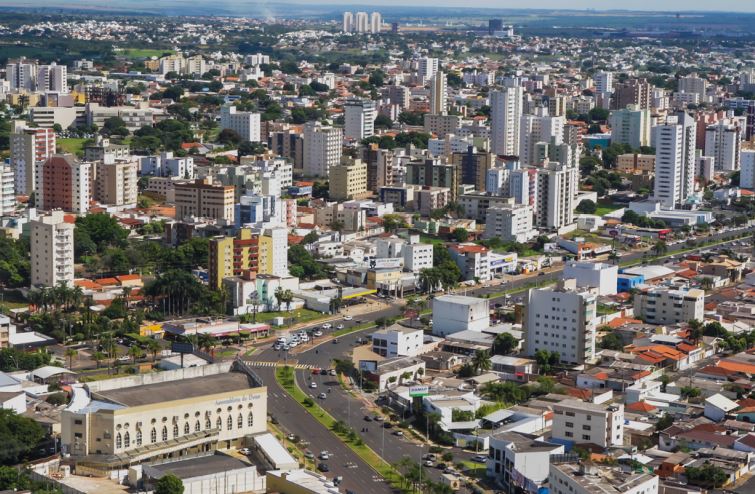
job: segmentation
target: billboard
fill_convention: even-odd
[[[411,386],[409,389],[409,396],[412,397],[420,397],[427,396],[429,393],[429,387],[427,386]]]

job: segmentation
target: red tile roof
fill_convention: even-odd
[[[651,405],[644,402],[636,402],[626,406],[626,409],[631,411],[648,413],[653,411],[657,409],[657,407]]]

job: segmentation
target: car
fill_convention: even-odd
[[[387,429],[389,429],[393,427],[393,426],[391,422],[384,422],[383,427]]]
[[[433,467],[434,466],[434,462],[431,460],[425,460],[424,462],[424,466],[431,467]]]
[[[353,318],[353,317],[349,315],[345,315],[343,318],[343,320],[347,321],[351,321]]]
[[[292,441],[296,439],[296,435],[292,433],[290,433],[287,435],[287,439]]]
[[[316,381],[315,383],[314,381],[310,383],[309,387],[312,389],[316,389],[318,387]]]
[[[252,451],[248,448],[241,448],[239,451],[240,454],[245,455],[249,455],[251,452]]]
[[[315,458],[314,454],[310,451],[306,451],[304,454],[305,458],[309,459],[311,460]]]
[[[296,348],[294,347],[298,346],[299,342],[295,340],[293,340],[288,344],[289,348]]]
[[[276,340],[277,343],[284,344],[286,343],[286,338],[282,336]]]
[[[324,376],[328,375],[328,373],[327,369],[320,369],[319,375]]]
[[[444,463],[440,463],[436,464],[436,467],[441,470],[445,470],[447,467],[448,466]]]
[[[373,421],[372,417],[368,415],[365,415],[364,418],[365,421],[369,422]]]
[[[323,334],[324,333],[320,330],[318,329],[314,331],[313,334],[314,337],[321,337]]]
[[[320,452],[319,458],[322,460],[327,460],[330,458],[330,454],[329,451],[325,450],[324,450]]]
[[[447,466],[447,467],[444,468],[443,471],[444,474],[455,474],[455,471],[451,468]]]
[[[434,461],[438,458],[437,457],[435,454],[431,453],[428,453],[424,455],[423,454],[423,459],[428,460]]]
[[[487,459],[487,457],[483,455],[477,455],[472,458],[472,461],[479,463],[486,463]]]
[[[312,375],[319,375],[320,371],[320,369],[318,368],[314,368],[312,371]]]
[[[393,435],[398,436],[400,437],[404,435],[402,431],[398,430],[397,430],[393,432]]]
[[[375,421],[381,422],[385,420],[383,416],[379,415],[375,415],[374,418]]]
[[[305,334],[301,336],[300,339],[301,342],[305,343],[309,341],[309,336]]]
[[[322,327],[324,330],[328,330],[332,328],[332,325],[330,323],[326,323],[322,325]]]
[[[538,273],[538,276],[545,276],[546,273],[541,271],[541,272]]]
[[[276,351],[281,349],[282,347],[282,345],[278,343],[276,343],[273,345],[273,349],[276,350]]]
[[[324,472],[329,472],[329,468],[327,464],[323,463],[319,463],[317,467],[319,471]]]
[[[338,324],[336,327],[337,330],[341,330],[344,329],[344,325],[342,324]]]
[[[321,399],[326,399],[327,397],[327,393],[323,392],[322,392],[317,396]]]
[[[117,361],[122,362],[127,362],[131,360],[131,357],[127,355],[125,355],[117,358]]]
[[[337,374],[336,370],[335,369],[332,369],[328,370],[328,375],[332,376],[336,376]]]
[[[284,351],[288,351],[291,347],[287,344],[284,344],[281,349]]]
[[[333,341],[333,344],[335,344],[339,343],[339,339],[337,338],[335,338],[331,341]]]
[[[337,476],[333,478],[333,483],[336,487],[337,486],[341,484],[343,480],[343,476]]]

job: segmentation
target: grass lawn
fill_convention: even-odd
[[[304,309],[296,309],[289,312],[285,311],[269,312],[258,312],[256,316],[257,323],[267,323],[278,317],[282,317],[288,320],[295,318],[295,324],[309,322],[328,317],[327,315],[313,310],[302,308]]]
[[[445,242],[442,239],[424,234],[420,234],[420,242],[423,243],[434,244],[432,245],[438,244],[442,244]]]
[[[333,333],[334,337],[339,337],[376,326],[374,322],[366,322],[352,327],[341,329],[343,330],[338,330]]]
[[[152,49],[130,48],[125,48],[120,53],[127,57],[132,58],[149,58],[153,56],[160,57],[166,54],[173,54],[174,52],[168,49]]]
[[[624,206],[601,206],[603,205],[596,207],[596,211],[595,214],[599,216],[602,216],[622,208]]]
[[[83,153],[83,149],[84,143],[89,139],[83,138],[61,138],[56,141],[58,146],[66,153],[78,154]]]
[[[323,425],[330,430],[372,468],[396,487],[400,487],[400,476],[397,471],[370,448],[364,444],[357,434],[336,433],[333,429],[337,421],[316,403],[307,406],[309,398],[296,383],[294,369],[287,366],[276,368],[276,381],[302,406]]]

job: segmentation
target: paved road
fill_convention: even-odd
[[[371,467],[364,462],[347,446],[330,431],[313,417],[280,387],[275,380],[275,367],[255,369],[268,388],[268,412],[274,416],[283,430],[294,434],[305,440],[311,442],[309,448],[316,456],[325,449],[334,455],[326,463],[331,470],[326,475],[331,478],[338,476],[343,476],[342,488],[350,490],[358,494],[384,494],[392,491],[388,483],[383,481]],[[349,468],[344,465],[349,462],[356,464],[357,468]]]

